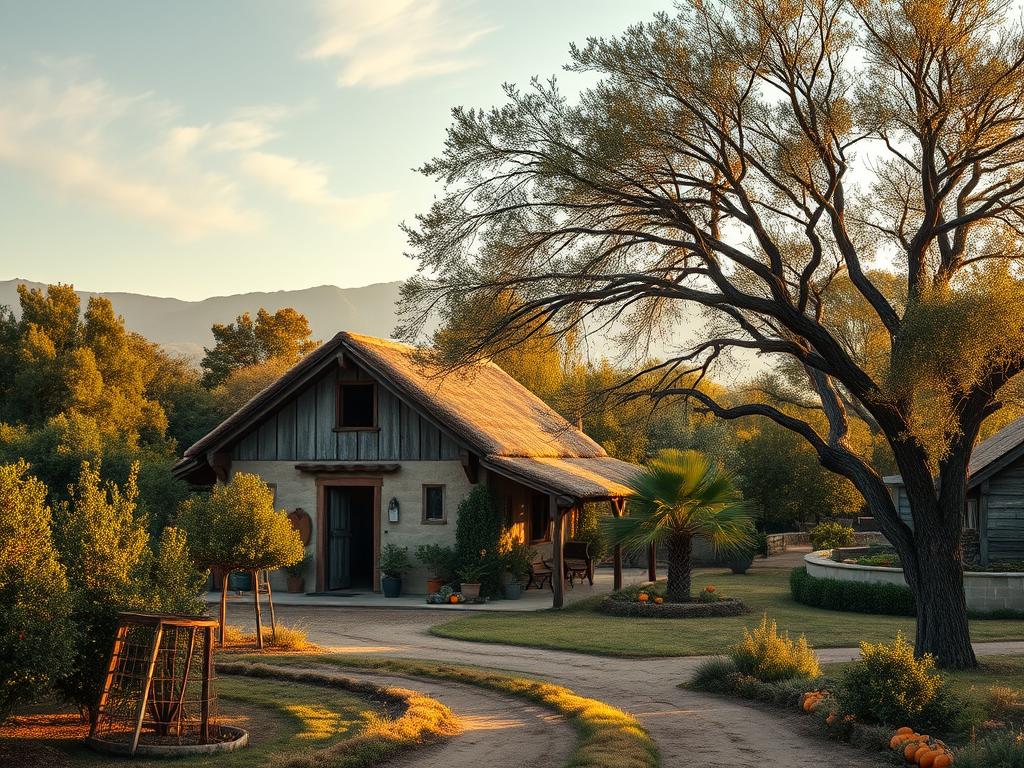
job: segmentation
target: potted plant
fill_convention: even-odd
[[[485,557],[482,555],[479,559],[463,566],[458,573],[461,584],[461,593],[467,599],[475,599],[479,598],[482,579],[488,575],[490,569]]]
[[[729,554],[725,564],[735,574],[745,574],[752,564],[757,551],[757,545],[756,540],[752,539],[749,543],[734,550]]]
[[[403,573],[411,568],[411,563],[407,548],[388,543],[381,550],[379,562],[379,567],[382,574],[381,585],[384,596],[389,598],[398,597],[401,592],[401,578]]]
[[[284,567],[287,577],[287,591],[290,593],[303,593],[305,590],[304,572],[310,561],[310,557],[307,553],[299,562]]]
[[[518,599],[521,595],[521,584],[528,577],[530,566],[535,554],[534,550],[524,543],[517,540],[507,541],[503,540],[503,550],[501,556],[502,565],[509,575],[509,579],[503,586],[503,592],[506,599]]]
[[[419,545],[415,553],[418,560],[426,566],[431,575],[427,580],[427,594],[436,594],[450,577],[454,558],[453,548],[437,544]]]

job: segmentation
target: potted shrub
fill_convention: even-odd
[[[307,553],[299,562],[284,567],[287,577],[287,591],[290,593],[301,593],[305,592],[305,587],[304,572],[310,561],[310,557]]]
[[[461,582],[461,593],[467,599],[477,599],[480,595],[481,582],[490,572],[487,561],[482,553],[480,559],[465,565],[461,568],[458,574]]]
[[[745,574],[749,569],[753,563],[756,552],[756,542],[751,542],[749,545],[732,551],[725,563],[731,570],[735,574]]]
[[[407,548],[388,543],[381,549],[379,564],[380,570],[382,574],[381,585],[384,596],[389,598],[398,597],[401,592],[401,578],[403,573],[411,568],[411,564]]]
[[[452,567],[454,559],[454,551],[449,547],[436,544],[419,545],[416,550],[416,558],[426,566],[431,575],[427,580],[427,594],[436,594],[451,576]]]
[[[501,548],[501,562],[510,579],[503,585],[503,592],[506,599],[518,599],[521,595],[521,584],[528,577],[531,562],[534,556],[534,550],[520,540],[510,531],[502,535]]]

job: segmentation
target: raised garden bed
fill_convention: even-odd
[[[676,619],[685,618],[700,618],[734,616],[750,613],[749,607],[737,598],[724,598],[715,602],[695,602],[682,603],[664,602],[659,604],[652,602],[633,602],[607,597],[600,604],[597,610],[610,615],[631,617]]]

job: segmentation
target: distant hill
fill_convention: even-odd
[[[328,339],[340,330],[350,330],[380,337],[389,337],[395,326],[395,308],[400,282],[388,282],[353,288],[325,285],[299,290],[251,293],[212,297],[198,301],[190,301],[119,292],[98,293],[78,291],[84,306],[89,297],[97,295],[109,298],[116,312],[124,317],[127,327],[173,351],[197,361],[203,356],[203,347],[212,345],[212,323],[227,323],[246,311],[254,314],[261,306],[272,312],[284,307],[292,307],[306,315],[315,338]],[[31,287],[45,289],[45,284],[19,279],[0,281],[0,305],[7,305],[19,314],[17,285],[24,283]]]

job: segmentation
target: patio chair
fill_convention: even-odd
[[[536,585],[538,589],[542,589],[546,580],[549,589],[553,590],[553,586],[552,582],[553,570],[548,562],[538,555],[530,565],[530,569],[528,581],[526,587],[528,590],[531,586]]]
[[[593,563],[589,551],[589,543],[580,541],[566,541],[563,548],[563,562],[565,578],[569,581],[570,588],[574,586],[574,579],[579,578],[581,585],[585,577],[593,587]]]

